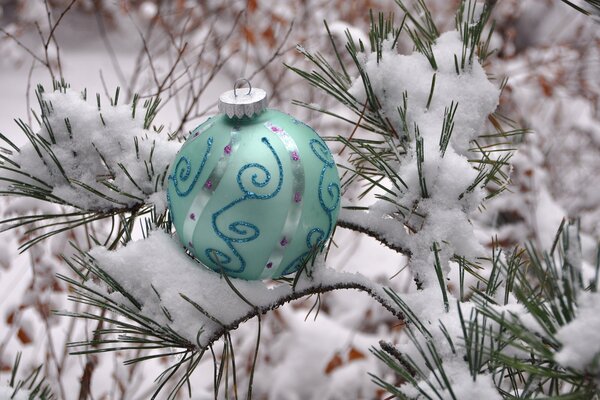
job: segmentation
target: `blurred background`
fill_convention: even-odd
[[[394,12],[400,22],[402,13],[393,0],[265,0],[131,1],[109,0],[0,0],[0,132],[20,144],[26,143],[13,119],[17,118],[36,126],[31,110],[37,107],[33,91],[38,83],[50,88],[53,80],[62,77],[75,89],[108,98],[120,86],[122,102],[131,102],[136,92],[143,99],[158,95],[163,99],[157,121],[170,133],[182,136],[216,112],[217,97],[241,76],[270,93],[270,105],[307,121],[324,137],[351,134],[353,127],[291,104],[294,99],[314,104],[340,115],[348,112],[311,88],[283,64],[311,68],[296,50],[297,45],[333,58],[323,19],[340,47],[345,44],[345,29],[365,42],[369,24],[369,10]],[[517,140],[509,191],[487,203],[472,221],[482,242],[491,247],[493,238],[507,248],[530,241],[542,249],[550,246],[563,217],[580,219],[584,256],[592,259],[600,234],[600,24],[556,0],[498,0],[493,16],[496,26],[491,46],[497,49],[484,68],[498,86],[507,78],[499,109],[516,127],[527,128],[530,132]],[[75,308],[67,299],[69,288],[54,275],[69,273],[60,255],[70,253],[69,240],[87,246],[87,232],[83,228],[49,238],[21,255],[17,250],[28,234],[24,229],[0,233],[0,385],[7,381],[16,353],[22,351],[22,368],[30,369],[40,364],[58,399],[147,399],[154,392],[153,381],[166,365],[163,360],[125,366],[121,363],[134,354],[123,352],[94,356],[70,356],[64,343],[87,339],[98,325],[55,316],[52,311]],[[401,328],[396,319],[363,293],[338,291],[286,305],[263,318],[260,350],[253,393],[255,399],[374,399],[386,397],[370,380],[368,373],[389,374],[368,351],[381,339],[398,341]],[[406,260],[367,237],[338,228],[329,264],[336,269],[359,272],[404,292],[416,290],[405,268]],[[240,386],[244,387],[252,364],[257,326],[254,319],[233,333]],[[192,399],[213,399],[213,359],[206,356],[193,378]],[[425,0],[441,31],[453,29],[457,0]],[[17,199],[0,198],[0,214],[5,218],[56,206]],[[410,53],[409,41],[402,34],[398,51]],[[340,150],[338,143],[329,142],[334,153]]]

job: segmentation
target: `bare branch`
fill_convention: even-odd
[[[51,27],[48,38],[44,44],[45,47],[49,46],[49,44],[53,37],[55,31],[63,18],[69,11],[76,2],[78,0],[72,0],[63,11],[59,16],[55,23],[52,25],[50,22],[50,14],[49,17],[49,26]]]
[[[222,330],[216,331],[210,338],[206,347],[212,345],[225,334],[230,331],[237,329],[239,325],[261,314],[265,314],[278,308],[285,304],[305,297],[310,295],[321,294],[337,290],[348,289],[354,289],[365,293],[374,299],[401,321],[405,320],[405,316],[397,309],[391,306],[390,301],[384,297],[383,292],[376,289],[373,285],[358,281],[352,282],[351,281],[325,284],[319,284],[295,291],[286,296],[281,297],[275,302],[266,306],[256,307],[251,311],[232,322],[223,326]]]
[[[33,51],[26,46],[20,41],[12,34],[5,30],[4,28],[0,27],[0,32],[4,33],[7,37],[11,39],[20,47],[29,54],[29,55],[42,64],[47,67],[49,67],[49,66],[46,61],[45,61],[40,57],[36,55]]]

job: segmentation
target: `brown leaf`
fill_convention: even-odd
[[[363,353],[353,347],[349,349],[348,356],[348,360],[351,361],[361,359],[365,359],[366,357]]]
[[[63,292],[64,290],[59,281],[58,280],[54,280],[52,284],[52,291],[55,292]]]
[[[244,26],[243,28],[243,32],[246,39],[250,44],[254,44],[256,43],[256,39],[253,31],[248,26]]]
[[[328,375],[332,373],[335,369],[339,368],[343,363],[342,359],[338,353],[336,353],[328,363],[325,369],[325,373]]]
[[[550,82],[543,76],[539,76],[538,78],[538,82],[541,87],[543,92],[545,96],[550,97],[552,97],[553,93],[553,88]]]
[[[274,31],[271,26],[268,26],[266,30],[263,31],[261,36],[262,36],[264,40],[268,43],[269,47],[271,48],[275,47],[276,44],[276,40]]]
[[[28,344],[32,342],[32,340],[23,328],[20,328],[18,331],[17,336],[20,341],[24,344]]]

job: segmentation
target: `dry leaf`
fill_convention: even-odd
[[[17,336],[20,341],[24,344],[28,344],[32,342],[32,340],[23,328],[20,328],[18,331]]]
[[[325,373],[328,375],[332,373],[335,369],[339,368],[343,363],[342,359],[338,353],[336,353],[328,363],[325,369]]]
[[[356,349],[356,348],[353,347],[349,350],[348,355],[348,360],[351,361],[361,359],[365,359],[366,357],[363,353]]]

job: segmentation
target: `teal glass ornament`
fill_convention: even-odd
[[[335,162],[326,144],[312,128],[289,115],[273,109],[266,109],[266,94],[259,89],[237,89],[221,95],[220,109],[223,113],[209,119],[192,131],[177,155],[169,171],[167,197],[172,220],[184,248],[201,263],[217,272],[248,280],[276,278],[296,272],[315,249],[321,249],[335,227],[340,205],[340,182]]]

